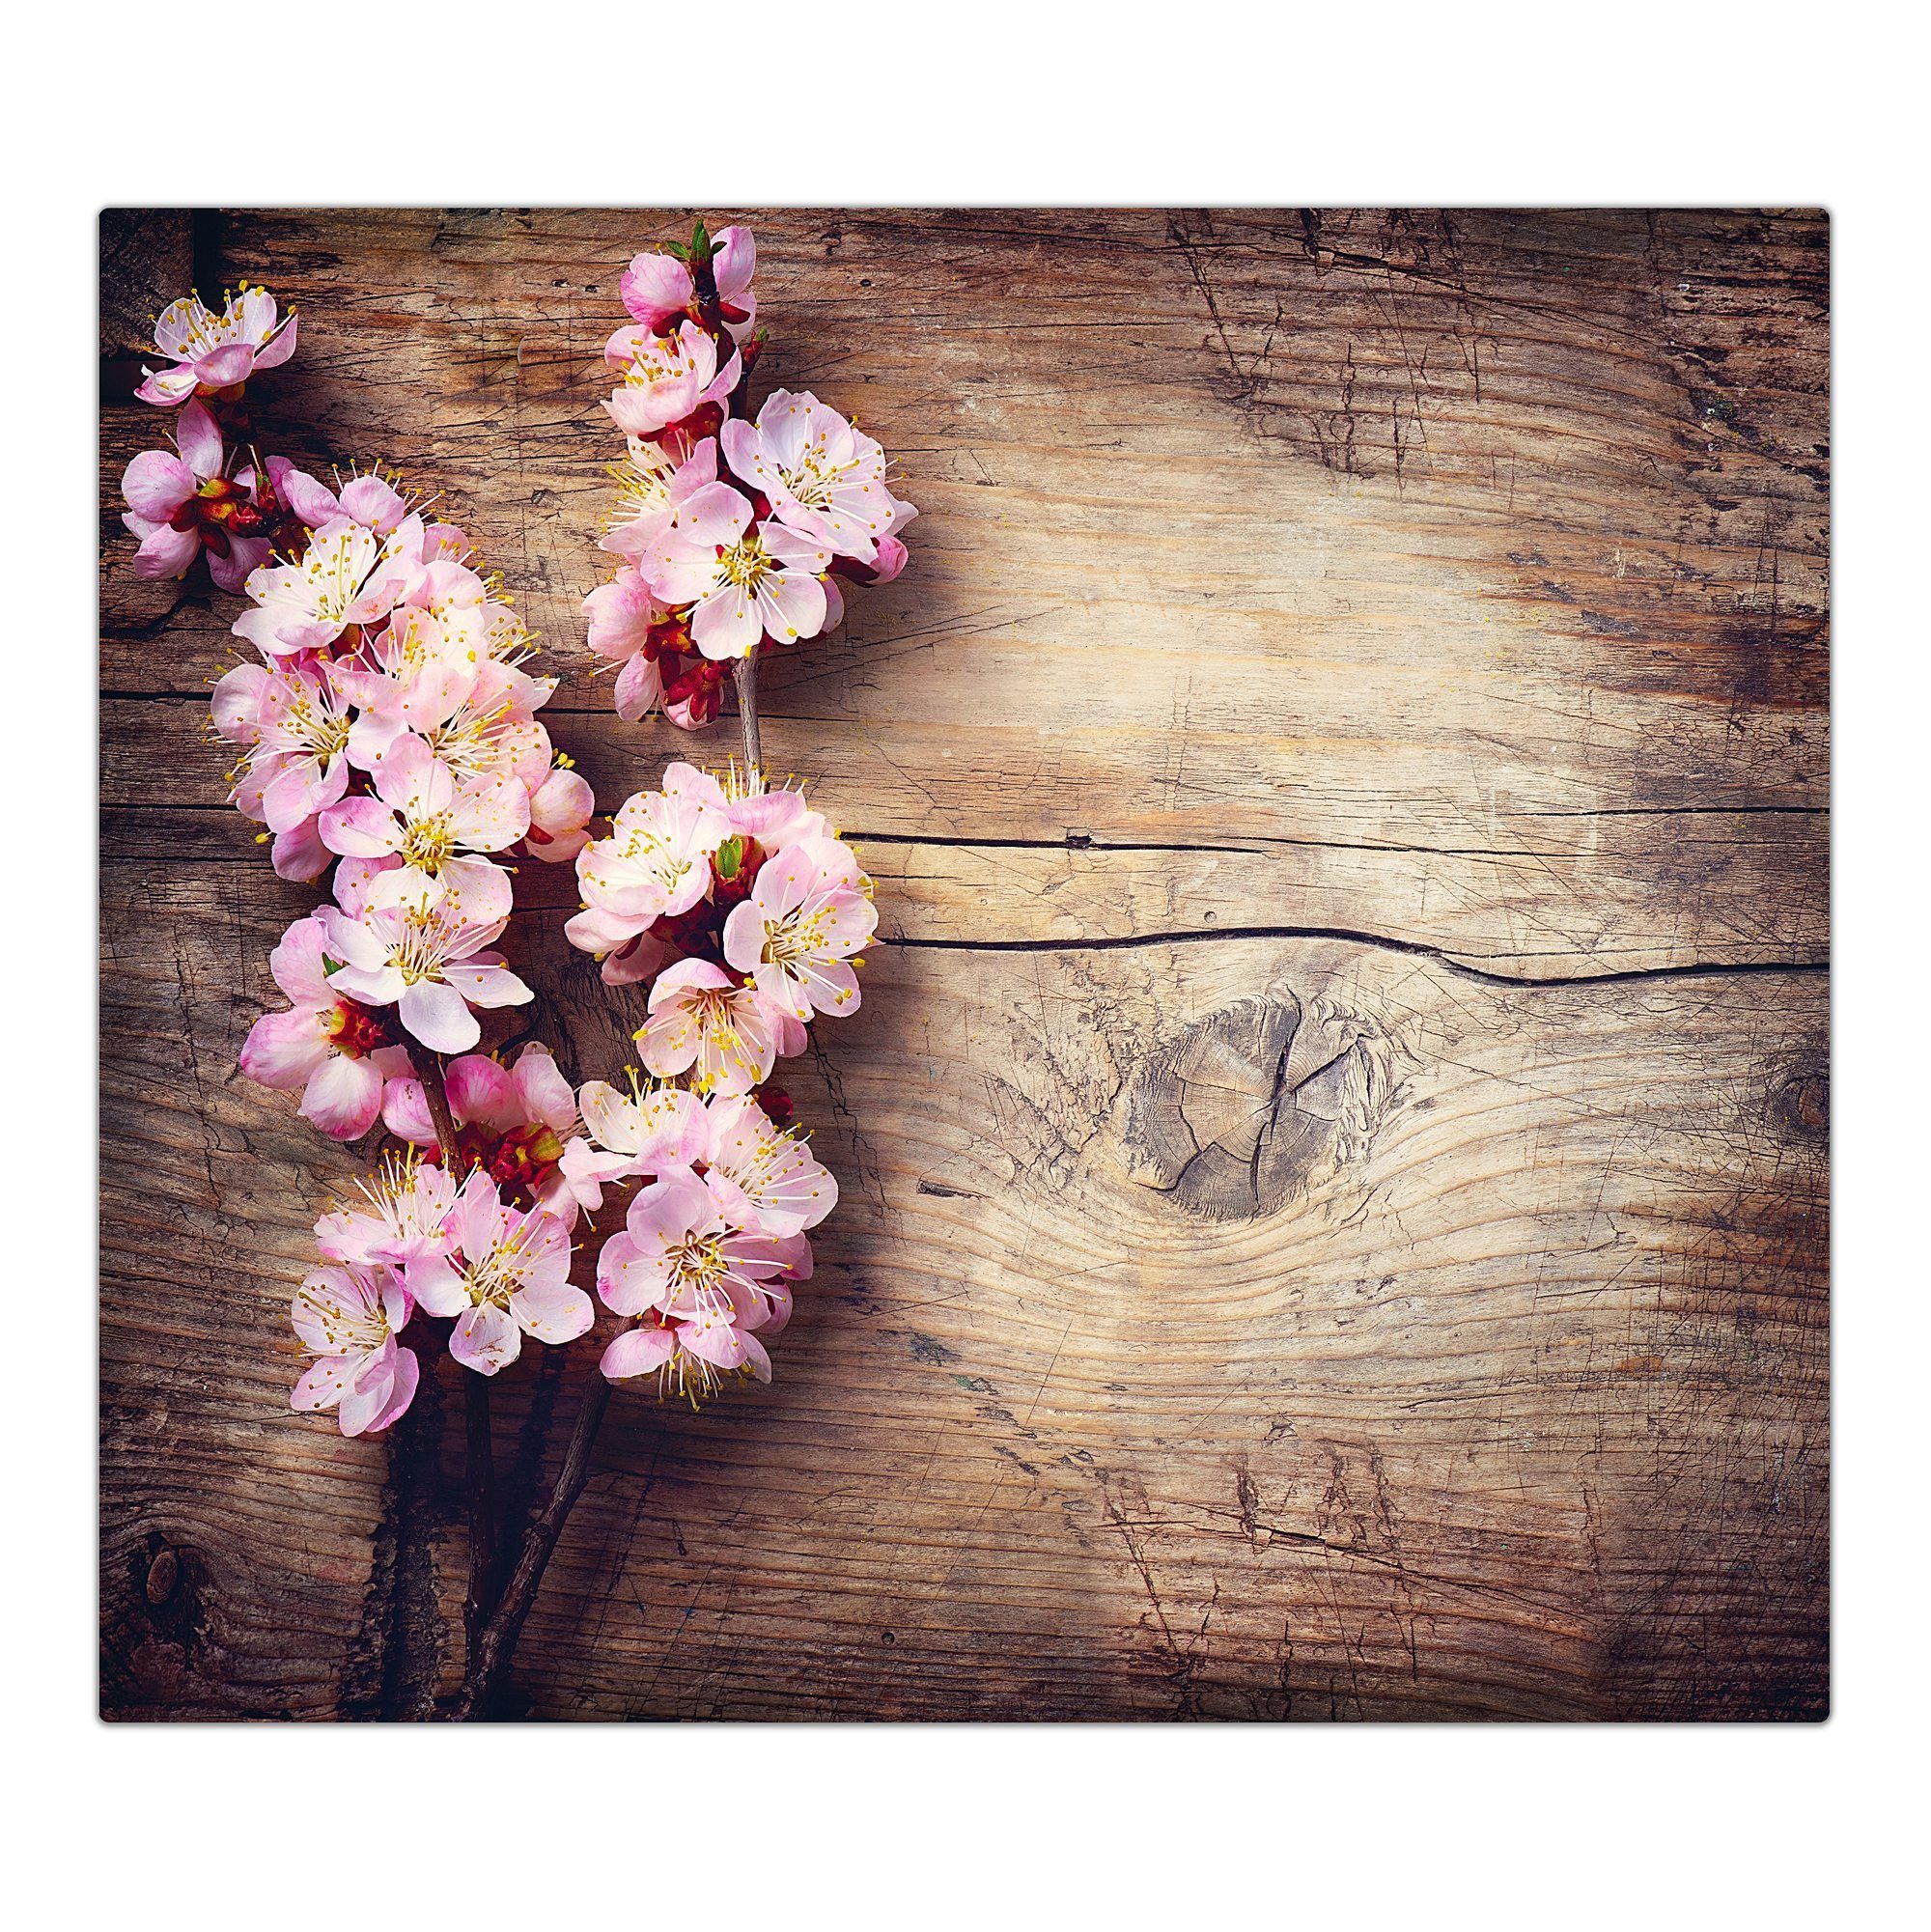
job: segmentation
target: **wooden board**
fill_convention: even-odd
[[[772,380],[815,388],[884,440],[915,503],[912,569],[769,677],[766,746],[860,843],[882,910],[863,1008],[788,1079],[845,1191],[772,1386],[693,1414],[622,1395],[518,1653],[517,1696],[539,1717],[1818,1718],[1828,1709],[1828,226],[1811,213],[782,213],[753,214]],[[426,1400],[395,1455],[289,1414],[285,1303],[320,1203],[361,1166],[233,1071],[277,934],[315,895],[275,880],[222,792],[200,723],[232,607],[210,587],[134,584],[114,483],[155,412],[103,409],[103,1708],[115,1717],[390,1715],[452,1686],[460,1661],[460,1428]],[[610,808],[694,741],[615,720],[579,637],[612,433],[596,402],[620,267],[685,214],[499,212],[201,215],[167,246],[299,302],[302,349],[253,399],[265,445],[315,460],[385,460],[447,498],[568,675],[548,721]],[[543,1029],[576,1078],[608,1073],[639,1013],[560,941],[571,880],[526,871],[519,953],[543,990]],[[553,1461],[580,1365],[502,1379],[500,1450]]]

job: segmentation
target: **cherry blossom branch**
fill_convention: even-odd
[[[495,1610],[484,1624],[471,1649],[464,1681],[448,1716],[457,1722],[484,1720],[494,1689],[510,1660],[565,1522],[587,1482],[592,1450],[609,1403],[613,1385],[600,1372],[593,1372],[551,1497],[527,1529],[517,1563]]]
[[[609,1404],[611,1384],[599,1373],[588,1387],[551,1497],[526,1532],[514,1572],[492,1615],[486,1605],[487,1580],[479,1582],[479,1546],[475,1515],[479,1405],[482,1413],[481,1458],[489,1456],[488,1383],[480,1377],[469,1377],[469,1456],[472,1538],[470,1593],[464,1608],[469,1660],[463,1685],[451,1716],[458,1722],[482,1720],[502,1671],[507,1667],[562,1527],[587,1481],[591,1453]],[[755,774],[763,769],[757,697],[757,653],[736,660],[734,672],[746,770]],[[426,1082],[426,1091],[439,1096],[440,1082]]]

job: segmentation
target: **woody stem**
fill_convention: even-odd
[[[455,1722],[474,1722],[484,1717],[499,1677],[508,1664],[548,1561],[569,1514],[587,1481],[592,1448],[609,1404],[612,1385],[594,1368],[551,1497],[528,1526],[499,1605],[483,1625],[471,1647],[464,1682],[449,1714]]]
[[[469,1659],[473,1665],[483,1625],[494,1608],[497,1551],[494,1471],[489,1377],[464,1369],[465,1433],[464,1483],[469,1528],[470,1565],[463,1613]],[[439,1054],[424,1054],[423,1088],[446,1173],[456,1179],[459,1155],[457,1130],[447,1097],[444,1069]]]
[[[762,759],[756,691],[757,658],[755,647],[753,653],[735,661],[734,676],[742,727],[744,758],[749,771],[753,774],[762,770]]]

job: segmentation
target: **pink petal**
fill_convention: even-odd
[[[322,841],[333,854],[360,857],[380,857],[399,851],[403,830],[393,810],[377,798],[365,796],[346,799],[321,812],[319,829]]]
[[[327,868],[332,856],[319,839],[316,819],[312,817],[278,833],[270,847],[272,867],[278,877],[293,882],[307,882],[319,878]]]
[[[325,949],[325,935],[322,921],[313,913],[292,923],[269,956],[269,968],[277,984],[294,1002],[318,1005],[332,1003],[333,996],[328,986],[322,965]]]
[[[527,1044],[513,1071],[513,1079],[526,1119],[543,1122],[560,1133],[574,1125],[578,1115],[573,1091],[557,1068],[551,1053],[541,1042]]]
[[[373,1125],[380,1109],[384,1082],[378,1072],[366,1059],[353,1059],[333,1051],[309,1078],[299,1111],[324,1134],[337,1140],[356,1139]]]
[[[149,375],[133,393],[138,399],[159,406],[173,406],[194,393],[199,379],[191,367],[176,366]]]
[[[426,1313],[441,1318],[457,1316],[472,1305],[462,1278],[446,1255],[429,1254],[408,1262],[404,1271],[406,1284],[410,1295]]]
[[[628,1234],[620,1231],[606,1239],[599,1257],[597,1283],[599,1297],[616,1313],[637,1315],[656,1305],[669,1285],[669,1276],[660,1250],[647,1252]]]
[[[565,1344],[587,1331],[595,1320],[595,1307],[588,1294],[566,1283],[553,1286],[532,1286],[511,1294],[511,1309],[523,1331],[540,1341],[550,1344]]]
[[[443,978],[469,1003],[488,1008],[525,1003],[534,997],[531,989],[513,972],[500,966],[485,966],[466,963],[453,963],[443,967]]]
[[[620,277],[620,296],[629,312],[647,328],[654,330],[663,322],[689,305],[694,294],[690,270],[685,263],[663,253],[639,253]]]
[[[273,368],[287,361],[295,350],[298,336],[298,318],[292,313],[277,334],[256,352],[254,368],[258,371]]]
[[[277,488],[282,499],[300,521],[315,529],[340,514],[339,501],[333,491],[309,474],[292,468],[278,480]]]
[[[430,1114],[422,1080],[411,1077],[389,1079],[385,1085],[382,1106],[383,1123],[394,1136],[421,1146],[433,1145],[438,1138]]]
[[[298,1008],[294,1011],[265,1015],[254,1022],[238,1057],[239,1070],[248,1078],[271,1088],[290,1091],[306,1086],[311,1078],[334,1052],[327,1037],[325,1017],[313,1009]]]
[[[133,572],[137,578],[156,580],[182,575],[194,561],[200,549],[199,537],[193,532],[180,532],[163,523],[143,539],[134,558]]]
[[[480,1025],[461,993],[452,986],[436,981],[420,981],[406,987],[397,1004],[402,1023],[423,1044],[442,1053],[464,1052],[475,1046],[480,1038]]]
[[[600,1366],[605,1377],[615,1382],[648,1374],[661,1367],[675,1352],[676,1342],[669,1330],[655,1324],[647,1324],[628,1330],[615,1338],[604,1352]]]
[[[224,346],[195,360],[191,366],[200,384],[210,389],[221,389],[246,380],[255,364],[256,350],[252,344],[236,343]]]
[[[250,574],[270,559],[272,552],[269,543],[265,539],[231,538],[228,556],[224,557],[210,550],[208,562],[210,576],[218,587],[232,594],[241,593]]]
[[[148,450],[136,456],[125,470],[122,481],[123,495],[136,514],[165,524],[194,492],[196,480],[190,468],[177,457],[163,450]],[[191,533],[187,533],[191,545],[196,542]]]
[[[492,1375],[516,1360],[520,1351],[521,1330],[509,1314],[493,1305],[473,1306],[459,1318],[451,1334],[450,1353],[461,1364],[484,1375]]]
[[[522,1122],[520,1099],[511,1076],[499,1064],[484,1055],[465,1055],[451,1063],[446,1072],[446,1090],[451,1109],[459,1124],[474,1123],[498,1135]]]
[[[387,1429],[407,1410],[417,1390],[419,1380],[419,1361],[411,1349],[397,1348],[392,1365],[393,1373],[388,1399],[365,1426],[364,1434],[378,1434]],[[288,333],[293,334],[293,322]]]
[[[221,433],[210,411],[201,402],[192,402],[182,411],[177,423],[176,439],[182,458],[198,479],[210,479],[221,474],[224,454]]]

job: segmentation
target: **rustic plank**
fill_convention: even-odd
[[[1809,214],[949,213],[757,216],[773,379],[814,383],[882,435],[924,512],[907,577],[854,601],[849,633],[777,668],[766,742],[859,840],[883,915],[863,1009],[788,1079],[845,1190],[775,1386],[695,1416],[623,1397],[523,1642],[519,1688],[540,1716],[1818,1716],[1828,1700],[1828,809],[1827,225]],[[126,1715],[367,1714],[396,1682],[449,1687],[434,1634],[462,1590],[454,1442],[410,1490],[380,1444],[343,1442],[287,1414],[285,1303],[320,1197],[358,1166],[233,1073],[275,935],[314,895],[274,880],[221,795],[197,708],[227,649],[216,595],[127,580],[111,488],[154,413],[103,412],[103,1073],[117,1158],[103,1164],[103,1708]],[[447,494],[568,672],[551,726],[610,805],[694,742],[610,718],[575,640],[609,436],[594,400],[618,266],[674,215],[406,212],[222,216],[218,265],[301,303],[303,351],[257,406],[270,446],[393,461]],[[523,947],[567,1069],[607,1072],[637,1019],[558,938],[570,878],[526,866]],[[570,1389],[521,1370],[500,1391],[504,1443]]]
[[[1503,988],[1386,949],[1328,940],[987,953],[884,946],[874,955],[865,1007],[792,1085],[845,1190],[777,1386],[698,1416],[627,1397],[532,1624],[521,1676],[540,1709],[596,1714],[884,1715],[1680,1715],[1814,1709],[1828,1546],[1822,1010],[1812,973],[1706,974],[1597,987]],[[281,1316],[317,1196],[359,1169],[231,1074],[284,907],[250,874],[110,867],[113,1071],[138,1161],[110,1174],[110,1267],[124,1285],[103,1337],[109,1381],[141,1387],[109,1412],[119,1563],[157,1532],[196,1552],[198,1609],[214,1632],[159,1689],[192,1708],[324,1710],[360,1632],[382,1446],[340,1442],[282,1407],[295,1358]],[[624,1018],[547,933],[534,958],[562,1037],[594,1066],[621,1054]],[[127,1245],[128,1225],[176,1231],[166,1260]],[[505,1428],[517,1427],[535,1377],[504,1379]],[[450,1534],[456,1490],[444,1471],[437,1533]],[[460,1597],[461,1553],[444,1570],[444,1610]]]

